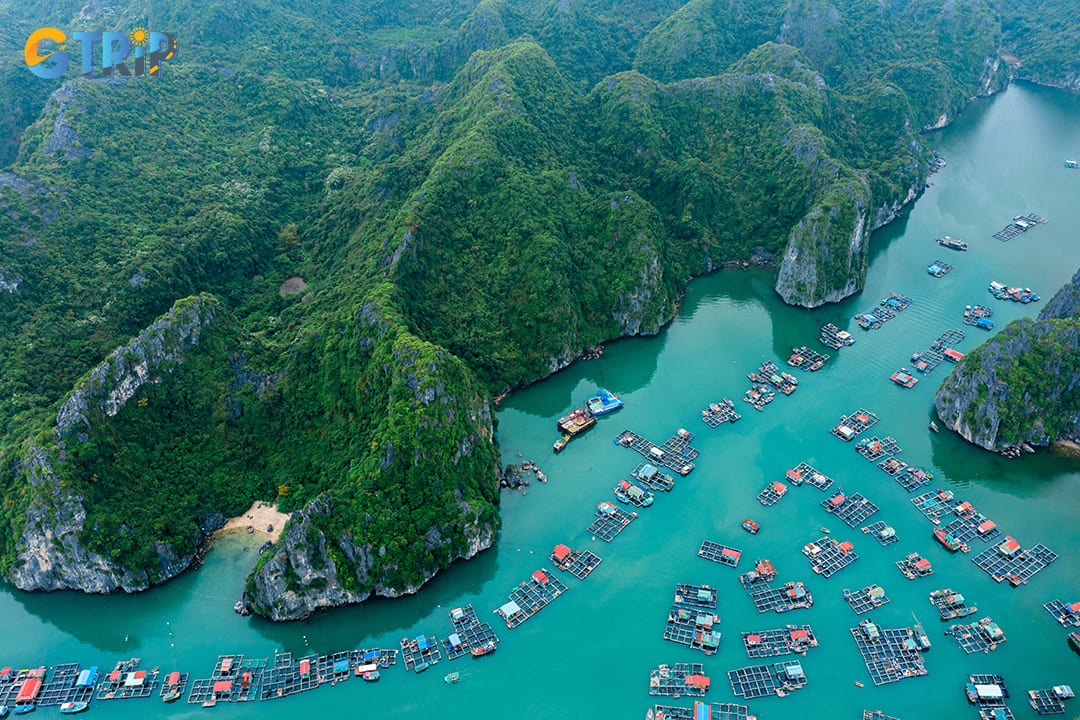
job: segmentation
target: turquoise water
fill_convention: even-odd
[[[1023,691],[1067,682],[1080,689],[1080,660],[1066,648],[1066,633],[1040,606],[1049,599],[1077,600],[1080,465],[1045,453],[1012,462],[974,448],[949,433],[929,433],[933,392],[950,367],[940,367],[909,391],[889,383],[888,376],[948,327],[959,327],[964,304],[992,305],[998,328],[1041,307],[994,301],[984,288],[990,279],[1031,287],[1048,299],[1080,266],[1080,172],[1063,169],[1062,159],[1080,156],[1080,97],[1021,86],[975,106],[957,124],[928,138],[950,161],[906,217],[874,235],[866,292],[841,304],[810,311],[783,306],[773,292],[768,271],[722,271],[692,283],[678,318],[659,337],[612,342],[601,360],[581,363],[508,399],[499,411],[499,436],[506,462],[528,457],[540,463],[550,481],[504,498],[499,546],[440,575],[415,596],[326,613],[305,622],[277,625],[232,613],[258,542],[240,533],[219,541],[203,568],[143,594],[101,597],[0,591],[1,664],[20,666],[76,661],[106,666],[125,656],[207,677],[219,652],[268,658],[279,648],[299,654],[372,646],[395,647],[402,636],[449,634],[448,608],[472,602],[503,640],[492,657],[441,663],[426,675],[408,676],[399,663],[376,685],[353,681],[280,701],[216,707],[214,715],[272,718],[327,714],[491,718],[640,717],[653,701],[647,694],[648,670],[661,663],[703,662],[714,683],[708,701],[733,701],[725,672],[749,664],[738,633],[809,622],[821,643],[803,661],[810,685],[790,696],[748,702],[759,717],[859,718],[861,709],[881,709],[901,719],[975,717],[962,695],[968,672],[1004,673],[1017,717],[1032,716]],[[964,555],[951,556],[930,538],[930,527],[898,485],[826,431],[841,415],[861,405],[882,417],[875,433],[897,437],[906,461],[931,468],[940,487],[951,488],[1028,547],[1043,541],[1062,557],[1021,589],[996,584]],[[891,290],[914,297],[914,305],[878,331],[863,333],[817,374],[798,373],[800,388],[758,413],[740,401],[741,422],[711,430],[698,420],[701,408],[724,395],[736,400],[747,387],[746,374],[767,358],[782,363],[794,344],[815,346],[819,326],[828,321],[848,328],[852,314],[872,306]],[[611,499],[611,487],[640,461],[636,454],[612,444],[612,438],[627,426],[660,443],[681,426],[697,434],[698,467],[609,545],[584,533],[597,502]],[[885,627],[909,626],[915,613],[932,636],[925,677],[873,688],[848,631],[859,620],[842,599],[842,589],[882,584],[892,602],[868,616]],[[810,487],[793,488],[780,504],[764,509],[754,498],[765,485],[804,460],[881,506],[880,518],[896,528],[901,541],[884,548],[829,516],[817,504],[826,496]],[[599,553],[604,562],[585,583],[563,575],[570,590],[524,625],[509,631],[492,612],[535,569],[551,566],[548,555],[559,542]],[[722,649],[711,658],[661,639],[673,588],[677,582],[707,583],[719,589]],[[1009,639],[993,653],[967,656],[946,636],[926,595],[943,586],[960,591],[1000,624]],[[772,558],[782,580],[803,580],[815,596],[813,609],[759,616],[735,579],[756,557]],[[628,406],[554,456],[555,420],[600,386],[620,394]],[[814,575],[799,549],[819,536],[821,525],[854,544],[861,559],[829,580]],[[164,707],[157,700],[96,703],[92,712],[118,717],[202,715],[209,711],[183,703]],[[1031,211],[1051,221],[1005,244],[989,237],[1014,215]],[[703,538],[745,551],[737,571],[695,557]],[[906,581],[892,564],[914,550],[931,559],[937,572],[929,579]],[[950,252],[932,241],[943,233],[969,241],[969,253]],[[945,279],[930,278],[924,268],[935,257],[957,266]],[[738,527],[745,516],[756,518],[763,530],[752,537]],[[967,327],[962,352],[982,341],[984,333]],[[453,669],[463,674],[460,685],[447,686],[441,677]]]

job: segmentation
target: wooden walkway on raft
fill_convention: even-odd
[[[945,633],[952,636],[966,654],[972,654],[980,652],[986,653],[994,650],[1007,640],[1003,635],[999,640],[991,640],[980,624],[991,620],[987,617],[974,623],[966,624],[956,624],[949,626]]]
[[[909,628],[889,629],[877,628],[878,637],[871,638],[861,624],[850,631],[874,685],[878,686],[895,682],[907,678],[919,677],[927,674],[923,656],[916,648],[913,631]]]
[[[650,671],[649,696],[655,696],[680,697],[684,695],[691,697],[704,697],[708,685],[687,684],[687,678],[691,676],[704,676],[704,666],[700,663],[676,663],[670,665],[662,664],[657,668]]]
[[[1019,550],[1011,557],[1002,554],[997,547],[989,548],[973,558],[972,562],[982,569],[999,583],[1007,579],[1014,587],[1025,583],[1058,558],[1058,555],[1039,542],[1029,550]]]
[[[1013,221],[1006,225],[1000,230],[993,234],[993,238],[1003,242],[1007,242],[1016,236],[1026,231],[1039,224],[1044,224],[1049,221],[1041,216],[1032,213],[1025,216],[1017,216],[1013,218]],[[1023,225],[1019,224],[1018,220],[1023,222]]]
[[[811,349],[806,346],[792,347],[792,354],[787,361],[788,365],[807,372],[814,372],[820,369],[831,356],[827,354],[820,353]]]
[[[452,633],[440,642],[448,660],[452,661],[466,655],[471,655],[471,651],[475,648],[480,648],[490,642],[497,646],[499,639],[490,624],[479,620],[471,603],[463,608],[456,608],[447,612],[452,626]]]
[[[763,665],[750,666],[729,671],[728,676],[734,695],[748,699],[752,699],[776,695],[784,695],[788,692],[799,689],[805,686],[807,682],[804,673],[799,677],[788,677],[787,668],[799,664],[792,661],[777,663],[771,666]]]
[[[875,436],[859,440],[856,444],[854,449],[860,455],[869,462],[876,463],[883,458],[898,454],[902,452],[896,440],[891,436],[881,439]]]
[[[560,561],[556,559],[554,552],[550,558],[559,570],[569,573],[580,580],[586,579],[602,562],[601,558],[589,550],[571,550],[564,560]]]
[[[817,540],[803,548],[803,554],[809,559],[812,571],[825,578],[829,577],[843,569],[859,558],[853,549],[845,549],[839,541],[827,536],[823,536]],[[817,548],[815,552],[811,545]]]
[[[668,467],[677,472],[684,475],[688,472],[687,467],[692,467],[692,462],[699,455],[699,451],[690,445],[694,437],[693,433],[675,434],[661,445],[657,445],[627,428],[615,438],[615,443],[634,450],[655,465]],[[659,458],[652,452],[657,448],[662,454]]]
[[[737,567],[739,561],[741,557],[741,551],[710,541],[704,540],[697,554],[700,557],[732,568]]]
[[[786,472],[785,476],[788,481],[795,486],[799,486],[805,483],[814,487],[820,491],[825,491],[834,484],[834,480],[820,472],[806,462],[802,462],[794,468]]]
[[[757,499],[762,505],[767,507],[775,504],[782,500],[788,490],[787,485],[778,481],[772,481],[757,495]]]
[[[924,559],[917,553],[911,553],[902,560],[895,563],[896,566],[907,579],[912,580],[921,577],[925,577],[933,574],[932,567],[923,572],[918,571],[916,567],[917,563]]]
[[[899,539],[895,532],[891,535],[887,537],[882,537],[881,533],[885,528],[889,527],[884,521],[878,521],[862,528],[861,531],[872,536],[880,545],[885,546],[897,542]]]
[[[639,483],[646,486],[652,490],[663,492],[668,492],[674,487],[674,480],[673,476],[661,472],[653,465],[649,463],[639,463],[630,474],[632,478]]]
[[[1029,690],[1028,693],[1030,705],[1038,715],[1059,714],[1064,714],[1065,710],[1064,699],[1058,696],[1053,689],[1041,689],[1037,690]]]
[[[509,596],[510,603],[516,603],[518,609],[504,612],[504,607],[497,608],[494,612],[506,620],[508,628],[513,629],[534,615],[567,590],[567,586],[544,568],[532,574],[528,580],[521,583]]]
[[[1042,606],[1056,621],[1064,627],[1080,627],[1080,611],[1074,612],[1070,609],[1070,605],[1063,602],[1059,599],[1046,603]]]
[[[978,611],[976,604],[968,604],[966,599],[957,603],[954,599],[963,595],[954,592],[950,587],[933,591],[929,595],[929,602],[938,610],[941,622],[968,616]]]
[[[631,523],[637,516],[637,512],[627,512],[619,508],[615,507],[609,514],[597,509],[595,513],[595,519],[586,530],[594,539],[598,538],[609,543]]]
[[[52,670],[47,681],[43,682],[34,704],[39,707],[49,707],[58,706],[67,702],[90,702],[93,698],[94,686],[74,687],[80,672],[80,663],[66,663],[55,666]],[[9,708],[15,704],[15,697],[22,683],[13,684],[14,693],[1,704],[6,704]]]
[[[938,525],[941,517],[954,511],[954,507],[957,503],[952,492],[940,489],[926,492],[910,499],[915,508],[934,524]]]
[[[932,482],[933,474],[923,468],[910,465],[894,456],[884,459],[876,466],[891,477],[903,488],[909,493]]]
[[[717,590],[708,585],[676,584],[673,602],[677,605],[705,609],[717,609]]]
[[[789,625],[784,628],[741,633],[744,648],[749,658],[756,659],[771,657],[779,657],[794,654],[805,655],[808,649],[818,646],[818,642],[810,625]]]
[[[712,403],[707,407],[701,411],[702,419],[710,428],[715,428],[726,422],[735,422],[741,419],[741,415],[735,411],[733,403],[725,397],[720,403]]]
[[[113,671],[105,675],[104,680],[100,681],[94,698],[99,701],[117,699],[134,699],[152,697],[155,693],[159,673],[157,668],[145,672],[145,677],[139,685],[125,685],[125,677],[132,672],[139,672],[140,659],[132,658],[131,660],[118,662]],[[116,680],[108,679],[116,670],[120,671]]]
[[[268,662],[266,658],[248,660],[242,655],[220,655],[210,678],[194,679],[187,701],[190,704],[213,704],[225,702],[244,702],[259,700],[260,685]],[[214,684],[225,681],[229,683],[228,689],[224,691],[214,691]],[[245,673],[250,673],[248,686],[243,686],[242,679]],[[228,659],[229,665],[227,669],[222,665]]]
[[[844,495],[842,489],[819,504],[827,511],[837,516],[840,520],[853,529],[860,525],[873,515],[878,512],[879,508],[859,493],[855,493],[849,496]],[[834,498],[842,498],[842,502],[834,504]]]
[[[351,661],[354,666],[366,664],[375,664],[382,668],[388,668],[396,664],[397,656],[399,651],[396,649],[389,649],[371,648],[352,651],[351,656]]]
[[[967,677],[970,685],[998,685],[1002,692],[1001,697],[974,700],[973,704],[979,709],[980,718],[999,720],[999,716],[994,716],[993,711],[1000,710],[1006,720],[1015,720],[1013,713],[1006,703],[1009,693],[1002,676],[995,674],[972,674]]]
[[[839,351],[843,347],[852,343],[845,343],[839,336],[840,331],[838,327],[830,323],[821,326],[819,342],[831,349]]]
[[[952,535],[965,544],[974,539],[979,539],[985,542],[990,542],[1000,538],[1002,534],[996,526],[980,533],[978,527],[988,519],[978,514],[957,517],[947,524],[941,526],[942,532]]]
[[[663,636],[664,639],[698,650],[710,656],[717,652],[721,633],[713,629],[719,625],[720,619],[718,615],[701,608],[689,607],[685,605],[675,604],[670,606]]]
[[[759,575],[755,577],[749,577],[757,574],[753,572],[740,576],[740,582],[759,613],[772,612],[782,613],[801,608],[810,608],[813,603],[812,595],[801,582],[788,582],[777,588],[773,588],[770,581]]]
[[[755,720],[756,716],[750,715],[748,706],[731,703],[715,703],[708,703],[710,720]],[[654,717],[658,720],[695,720],[695,708],[671,706],[657,704],[653,706]]]
[[[354,653],[346,651],[320,656],[312,654],[295,660],[290,652],[275,652],[272,666],[265,670],[261,692],[261,700],[272,700],[316,689],[327,683],[343,682],[348,679],[350,668],[354,665],[353,658]],[[308,672],[302,675],[300,664],[307,661]],[[223,679],[231,679],[238,684],[236,677]]]
[[[830,429],[830,433],[844,441],[850,441],[863,432],[874,426],[879,420],[877,415],[867,410],[861,408],[849,415],[842,416],[839,423],[834,427]],[[850,430],[850,434],[845,434],[844,429]]]
[[[872,330],[880,328],[885,323],[896,317],[898,313],[906,309],[914,301],[910,298],[896,293],[890,293],[888,297],[881,300],[880,304],[871,310],[857,315],[853,318],[863,330]]]
[[[875,589],[881,589],[876,585],[870,585],[859,590],[853,591],[843,590],[843,595],[844,599],[852,609],[856,615],[860,615],[875,609],[889,603],[888,597],[883,594],[879,596],[875,599],[870,593]]]
[[[948,329],[926,349],[913,354],[911,359],[915,369],[924,374],[928,374],[946,359],[944,351],[948,349],[953,349],[967,336],[962,329]]]

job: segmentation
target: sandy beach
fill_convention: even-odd
[[[218,532],[219,534],[236,530],[245,530],[249,527],[253,527],[253,534],[265,537],[269,540],[276,543],[286,522],[291,515],[278,512],[275,505],[269,505],[257,500],[251,507],[240,516],[228,519],[223,527]],[[267,527],[273,527],[269,532]]]

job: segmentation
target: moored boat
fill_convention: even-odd
[[[559,419],[557,423],[558,429],[567,435],[572,437],[585,431],[595,425],[596,419],[586,408],[578,408]]]
[[[1068,644],[1076,653],[1080,654],[1080,632],[1076,631],[1071,631],[1068,636]]]
[[[422,662],[414,666],[414,673],[420,673],[426,671],[431,665],[426,661],[422,661]]]
[[[889,377],[893,382],[906,388],[910,388],[917,384],[918,379],[907,372],[906,369],[902,368],[894,373]]]
[[[553,445],[553,450],[557,453],[562,451],[566,446],[571,438],[571,435],[562,435]]]
[[[942,245],[949,248],[962,251],[966,251],[968,247],[967,243],[950,236],[936,237],[937,242]]]
[[[495,651],[497,646],[493,640],[489,640],[482,644],[471,649],[471,653],[474,658],[484,656]]]
[[[59,712],[62,714],[73,714],[82,712],[87,710],[89,706],[88,702],[78,701],[70,701],[62,703],[59,707]]]
[[[16,705],[14,709],[14,714],[17,715],[26,714],[35,710],[37,705],[31,704],[23,704],[21,705]]]
[[[618,410],[623,406],[624,402],[615,395],[604,389],[600,389],[597,394],[588,398],[586,402],[587,409],[592,415],[597,416]]]

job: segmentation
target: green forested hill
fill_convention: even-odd
[[[1001,16],[987,0],[876,3],[551,0],[459,2],[297,2],[85,3],[61,0],[28,6],[0,0],[0,90],[17,101],[0,109],[0,328],[0,567],[21,588],[137,589],[180,572],[216,516],[265,498],[298,513],[279,546],[265,555],[249,582],[248,601],[274,618],[300,617],[319,607],[412,590],[438,569],[489,546],[498,528],[497,468],[491,396],[565,366],[585,347],[621,335],[655,332],[672,317],[687,279],[730,261],[780,257],[777,289],[787,301],[810,306],[846,296],[862,287],[870,229],[887,221],[923,186],[930,155],[917,132],[953,118],[970,97],[1001,88],[1006,79],[998,51],[1013,53],[1042,79],[1068,85],[1076,64],[1066,48],[1076,21],[1032,0]],[[180,53],[158,79],[40,81],[22,66],[22,45],[32,28],[127,29],[139,24],[176,34]]]

